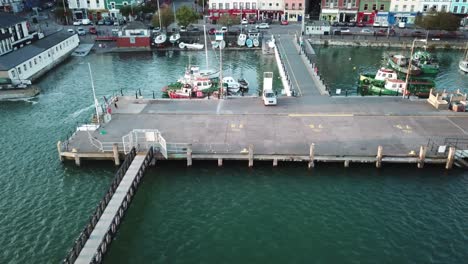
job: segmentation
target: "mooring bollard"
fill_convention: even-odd
[[[450,147],[449,150],[446,163],[446,169],[452,169],[455,157],[456,150],[455,147]]]
[[[63,162],[63,158],[61,154],[61,143],[62,145],[61,141],[58,141],[57,144],[57,148],[59,156],[59,160],[62,162]]]
[[[254,147],[251,143],[249,146],[249,162],[248,166],[251,167],[253,167],[253,155]]]
[[[278,163],[278,159],[274,158],[273,161],[273,167],[277,167]]]
[[[123,89],[121,87],[120,91],[122,97],[123,95]]]
[[[118,166],[120,165],[120,161],[118,149],[118,145],[119,144],[115,143],[113,145],[113,154],[115,165]]]
[[[223,159],[222,158],[218,158],[218,167],[222,167],[223,165]]]
[[[153,93],[153,99],[155,99],[155,92],[153,90],[152,95]]]
[[[188,167],[192,166],[192,144],[188,144],[187,147],[187,165]]]
[[[382,146],[378,146],[377,154],[376,159],[376,166],[377,168],[381,168],[383,153],[383,148]]]
[[[350,161],[351,160],[345,160],[344,163],[344,167],[347,168],[349,167]]]

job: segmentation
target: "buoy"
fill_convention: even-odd
[[[356,70],[356,67],[354,65],[353,70]]]

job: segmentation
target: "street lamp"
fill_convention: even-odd
[[[412,66],[412,59],[414,48],[414,46],[416,41],[427,43],[427,39],[414,39],[412,45],[411,51],[410,58],[408,66],[407,71],[405,82],[405,85],[402,97],[405,98],[406,93],[408,86],[408,81],[410,73]]]

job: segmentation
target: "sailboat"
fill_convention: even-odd
[[[465,52],[464,59],[463,59],[459,62],[459,66],[460,70],[461,70],[466,73],[468,73],[468,44],[467,42]]]
[[[179,41],[181,36],[180,35],[178,32],[174,32],[170,37],[169,39],[170,43],[174,44],[175,43]],[[173,2],[173,7],[174,19],[177,24],[176,12],[175,11],[175,6]]]
[[[240,33],[238,37],[238,38],[237,42],[238,46],[245,46],[246,42],[247,36],[246,34]]]
[[[167,39],[167,35],[163,32],[161,30],[161,33],[157,36],[156,36],[154,40],[155,44],[160,45],[164,44],[165,43]],[[161,18],[161,14],[159,6],[159,0],[157,0],[157,4],[159,20],[159,26],[162,30],[163,26],[162,28]]]
[[[208,55],[207,42],[206,31],[206,27],[204,24],[203,28],[204,28],[205,51],[206,65],[206,69],[200,70],[200,72],[199,72],[201,76],[210,78],[218,78],[219,76],[220,70],[212,69],[214,68],[209,68]]]

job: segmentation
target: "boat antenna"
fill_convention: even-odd
[[[92,90],[94,99],[94,103],[96,114],[98,124],[100,124],[100,121],[98,109],[99,104],[97,99],[96,96],[94,83],[92,73],[91,67],[89,62],[88,61],[88,66],[90,75]]]
[[[203,25],[203,26],[205,46],[205,50],[206,64],[207,69],[209,68],[208,55],[207,43],[206,28],[206,24]]]

